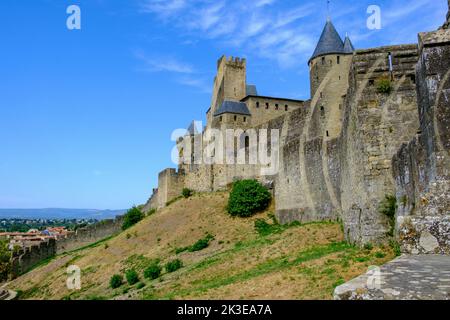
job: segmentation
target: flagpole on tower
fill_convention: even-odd
[[[330,21],[331,20],[330,15],[330,0],[327,0],[327,21]]]

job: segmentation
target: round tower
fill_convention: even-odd
[[[328,19],[326,23],[316,48],[309,62],[310,74],[310,85],[312,104],[320,110],[322,127],[324,136],[331,138],[338,136],[340,132],[343,100],[348,88],[348,79],[353,52],[354,48],[348,35],[343,42],[330,19]]]

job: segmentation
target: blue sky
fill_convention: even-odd
[[[174,129],[186,127],[192,119],[203,120],[210,103],[210,95],[217,59],[223,54],[247,58],[248,82],[256,84],[260,94],[301,99],[308,99],[309,86],[307,61],[313,51],[326,19],[326,1],[301,0],[213,0],[1,0],[0,8],[0,208],[44,208],[49,207],[118,209],[145,202],[157,183],[157,172],[171,165],[171,134]],[[336,0],[331,3],[331,17],[342,37],[347,31],[357,48],[416,42],[417,32],[434,30],[443,23],[447,8],[446,0],[396,0],[354,1]],[[382,29],[373,31],[366,28],[367,7],[372,4],[380,5],[382,12]],[[81,7],[81,30],[68,30],[66,26],[66,7],[74,4]]]

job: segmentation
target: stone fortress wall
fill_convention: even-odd
[[[41,242],[36,245],[31,246],[20,249],[14,252],[11,261],[11,271],[9,277],[13,279],[28,271],[40,262],[55,256],[57,251],[56,240],[52,239],[47,239]]]
[[[116,234],[122,230],[123,216],[119,216],[114,219],[109,219],[100,221],[97,223],[78,229],[72,234],[65,238],[56,241],[56,254],[60,254],[66,252],[77,249],[95,242],[99,241]]]
[[[53,257],[58,254],[78,249],[82,247],[104,239],[120,232],[123,224],[123,216],[119,216],[114,219],[103,220],[97,223],[81,228],[70,234],[66,238],[62,238],[57,240],[50,238],[14,251],[11,260],[11,270],[10,277],[15,278],[28,271],[39,263],[45,260]]]
[[[396,182],[396,195],[399,206],[396,223],[397,233],[404,252],[413,253],[443,253],[450,254],[450,30],[448,24],[436,32],[420,33],[419,38],[419,46],[420,58],[417,67],[417,87],[419,108],[420,128],[415,137],[407,144],[403,144],[394,158],[394,174]]]
[[[273,189],[277,216],[280,222],[324,220],[342,220],[347,240],[359,244],[384,240],[391,227],[389,219],[379,212],[379,205],[386,195],[396,194],[400,206],[398,216],[414,215],[419,206],[427,207],[428,219],[413,217],[421,229],[442,228],[440,241],[448,241],[449,194],[448,163],[449,120],[448,75],[448,30],[444,28],[436,33],[420,34],[420,44],[390,46],[340,53],[335,52],[315,56],[310,60],[311,100],[300,101],[281,98],[269,98],[252,94],[245,96],[245,60],[223,57],[219,60],[211,107],[207,114],[207,129],[218,129],[223,132],[228,128],[242,128],[246,134],[252,129],[278,129],[281,134],[279,169],[276,175],[261,175],[261,164],[180,164],[179,177],[163,181],[147,206],[162,208],[170,197],[179,195],[182,185],[196,191],[206,192],[225,189],[234,181],[246,178],[256,178]],[[199,145],[200,138],[211,141],[204,133],[190,130],[184,140],[190,142],[179,146],[182,157],[192,157],[193,146],[201,154],[206,148]],[[216,112],[226,100],[245,103],[249,113],[244,116],[241,111],[231,112],[218,116]],[[388,80],[391,84],[391,92],[379,92],[378,83]],[[400,234],[404,224],[398,223],[396,236],[405,244]],[[429,193],[426,201],[419,205],[424,190]],[[419,169],[417,162],[427,167],[428,171]],[[408,253],[414,245],[404,246],[403,249]],[[441,244],[441,251],[449,250]],[[438,107],[433,106],[437,98]]]

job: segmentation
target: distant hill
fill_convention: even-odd
[[[115,216],[123,214],[126,210],[108,210],[86,209],[75,209],[53,208],[49,208],[47,209],[0,209],[0,218],[7,218],[36,219],[96,219],[100,220],[114,218]]]

